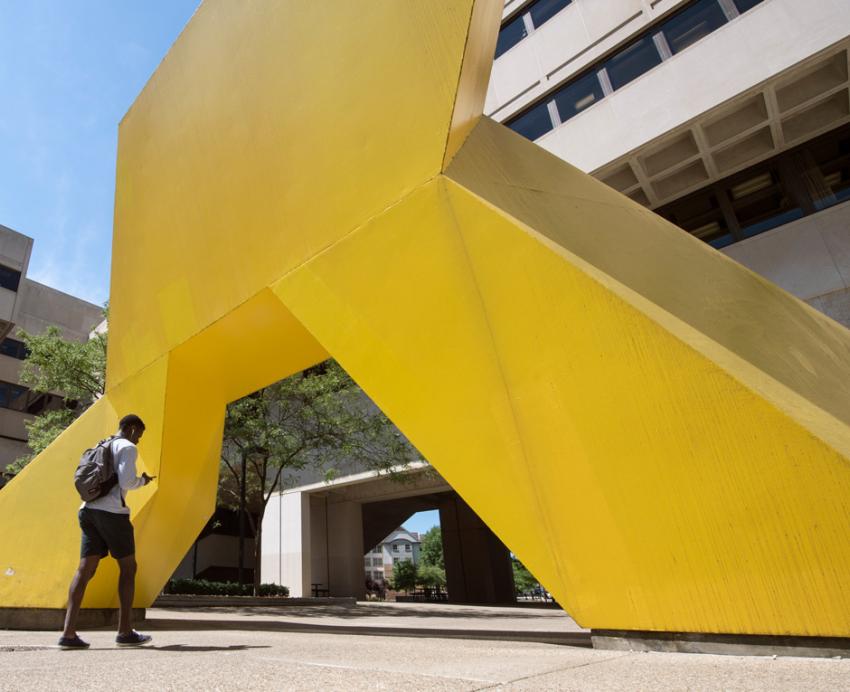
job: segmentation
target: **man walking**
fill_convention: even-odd
[[[79,511],[79,521],[82,531],[80,563],[70,585],[64,631],[59,640],[60,647],[67,649],[84,649],[90,646],[77,635],[76,622],[87,585],[95,573],[100,560],[110,552],[119,565],[119,581],[118,588],[120,605],[118,634],[115,642],[120,646],[138,646],[151,641],[151,636],[138,633],[132,627],[132,605],[134,593],[136,567],[134,533],[129,517],[130,512],[124,500],[127,491],[144,486],[155,478],[143,473],[141,477],[136,476],[137,445],[145,429],[143,421],[136,414],[128,414],[121,419],[118,432],[110,443],[116,482],[106,494],[94,500],[84,502]]]

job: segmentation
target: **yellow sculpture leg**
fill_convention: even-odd
[[[140,564],[136,604],[149,605],[213,510],[225,403],[333,355],[581,624],[600,629],[850,636],[850,541],[850,333],[766,281],[480,114],[503,3],[459,0],[292,3],[206,0],[127,115],[120,129],[107,394],[0,494],[0,606],[63,606],[78,543],[71,473],[82,449],[111,431],[121,414],[135,410],[149,423],[141,448],[142,467],[160,479],[131,498]],[[85,605],[116,605],[115,574],[106,570],[88,592]]]
[[[850,493],[850,467],[840,453],[645,314],[646,301],[627,302],[604,275],[545,243],[541,237],[448,180],[433,182],[278,283],[275,290],[293,311],[405,430],[446,478],[540,578],[579,622],[599,628],[692,631],[764,633],[766,621],[781,623],[785,632],[825,635],[843,631],[850,602],[844,576],[850,564],[844,548]],[[372,282],[363,282],[355,268],[372,265]],[[822,501],[825,486],[835,491],[831,502]]]

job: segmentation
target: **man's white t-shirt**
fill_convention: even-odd
[[[124,438],[117,438],[111,442],[114,464],[118,478],[118,483],[104,496],[82,504],[82,507],[122,514],[129,514],[130,510],[122,500],[126,495],[126,491],[138,488],[145,485],[145,479],[136,475],[136,461],[138,452],[136,445]]]

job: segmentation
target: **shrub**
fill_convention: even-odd
[[[232,582],[217,582],[195,579],[171,579],[166,585],[163,592],[167,594],[232,596],[253,596],[253,584],[240,584]],[[260,584],[258,593],[260,597],[279,596],[289,596],[289,587],[275,584]]]

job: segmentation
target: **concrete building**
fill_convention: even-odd
[[[32,239],[0,224],[0,472],[10,463],[27,452],[27,433],[24,423],[43,411],[63,406],[62,398],[54,394],[36,394],[20,383],[20,365],[27,354],[24,345],[15,335],[19,328],[37,334],[52,324],[59,327],[66,339],[85,341],[92,330],[102,319],[102,308],[26,278],[33,243]]]
[[[485,110],[487,115],[654,211],[845,325],[850,324],[850,3],[842,0],[506,0]],[[270,508],[264,528],[263,580],[288,584],[295,594],[308,593],[311,582],[323,582],[333,595],[362,595],[363,548],[418,510],[440,508],[449,594],[458,601],[510,600],[508,551],[445,483],[434,486],[424,477],[402,490],[371,474],[353,474],[329,484],[305,484],[281,494]]]
[[[404,561],[411,561],[415,564],[419,564],[419,556],[421,544],[420,535],[416,532],[409,532],[402,525],[387,536],[370,550],[364,557],[364,567],[365,579],[377,582],[385,582],[392,578],[393,566]]]
[[[553,153],[646,206],[847,326],[850,322],[850,99],[848,92],[848,48],[850,44],[850,8],[844,0],[538,0],[507,2],[485,112]]]

